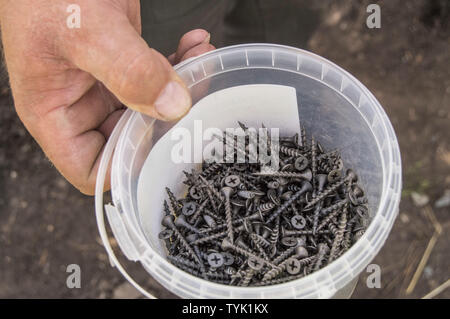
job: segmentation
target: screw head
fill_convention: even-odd
[[[341,178],[342,174],[340,170],[331,170],[328,175],[328,182],[330,183],[334,183],[338,181]]]
[[[267,239],[270,235],[272,233],[272,229],[269,227],[265,225],[263,227],[263,231],[261,236],[265,239]]]
[[[173,236],[173,230],[169,229],[164,229],[166,230],[162,230],[158,235],[158,238],[164,240],[166,240]]]
[[[261,234],[261,230],[263,225],[261,222],[253,222],[252,225],[252,227],[255,233],[259,235]]]
[[[229,266],[233,264],[234,262],[234,256],[228,252],[222,252],[223,260],[224,265]]]
[[[321,192],[326,184],[327,182],[328,176],[325,174],[319,174],[315,177],[317,178],[318,191]]]
[[[295,170],[302,171],[307,168],[307,167],[309,163],[308,159],[305,156],[302,155],[298,156],[294,163]]]
[[[222,254],[215,252],[208,255],[207,259],[210,266],[216,268],[221,267],[224,263],[224,259],[222,255]]]
[[[257,271],[261,270],[263,266],[263,263],[255,257],[253,256],[252,256],[248,258],[247,262],[249,267],[254,270]]]
[[[222,242],[221,244],[221,248],[224,250],[228,250],[232,248],[233,248],[234,245],[232,243],[228,237],[225,237]]]
[[[225,178],[225,185],[229,187],[234,188],[240,185],[240,180],[239,176],[235,175],[230,175]]]
[[[280,187],[280,183],[277,181],[271,181],[267,183],[267,187],[270,189],[274,189],[275,190],[279,188]]]
[[[306,220],[303,216],[299,215],[296,215],[291,218],[291,224],[295,229],[300,230],[304,228],[306,224]]]
[[[229,198],[231,195],[233,191],[233,188],[229,187],[230,186],[226,186],[222,188],[221,191],[222,192],[224,196]]]
[[[195,200],[197,200],[201,198],[201,194],[198,188],[196,187],[191,187],[190,191],[189,192],[190,196]]]
[[[301,266],[301,265],[298,259],[292,257],[288,259],[286,263],[286,270],[289,274],[294,275],[298,274],[300,272]]]
[[[301,174],[302,174],[302,178],[308,181],[311,181],[312,179],[312,173],[311,169],[307,168],[309,169],[305,169]]]
[[[194,214],[197,209],[197,205],[195,202],[191,201],[184,203],[183,207],[182,208],[182,214],[186,216],[190,216]]]
[[[281,239],[281,243],[285,246],[288,247],[292,247],[297,246],[298,242],[298,240],[296,238],[292,237],[284,237]]]
[[[309,256],[309,254],[306,248],[302,245],[297,247],[296,246],[295,253],[295,257],[298,258],[305,258]]]
[[[302,188],[301,189],[302,193],[309,192],[310,192],[314,189],[313,188],[310,182],[308,181],[304,181],[302,185]]]
[[[166,227],[171,228],[175,227],[174,221],[174,217],[171,215],[167,215],[163,217],[161,224]]]

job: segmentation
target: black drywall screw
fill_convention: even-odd
[[[188,223],[185,215],[179,215],[175,220],[174,224],[178,227],[182,227],[186,228],[195,233],[199,233],[199,230],[193,226]]]
[[[315,181],[317,173],[317,160],[316,162],[317,148],[316,142],[313,136],[311,139],[311,165],[312,179],[313,191],[314,189],[313,195],[315,192]]]
[[[312,201],[308,202],[304,209],[310,208],[320,201],[333,192],[339,187],[349,181],[346,179],[344,179],[331,185],[322,192],[319,192],[315,198]]]
[[[338,248],[341,244],[344,236],[344,232],[346,227],[347,221],[347,211],[345,208],[341,215],[337,232],[336,232],[335,236],[330,252],[329,256],[328,263],[332,262],[337,256],[338,252]]]
[[[284,211],[285,211],[288,206],[289,206],[302,195],[306,192],[312,190],[312,186],[309,182],[305,181],[302,186],[302,188],[293,195],[289,200],[284,203],[274,212],[267,218],[266,223],[270,223],[271,222]]]
[[[327,177],[328,177],[328,182],[330,183],[334,183],[338,181],[341,177],[341,171],[336,169],[330,171]]]
[[[230,187],[225,187],[221,190],[225,198],[225,212],[228,235],[228,236],[231,242],[234,242],[234,238],[232,220],[232,215],[231,208],[230,197],[233,191],[234,190]]]
[[[230,175],[226,177],[224,181],[226,186],[233,188],[237,187],[241,182],[239,176],[235,175]]]
[[[173,220],[173,216],[169,215],[163,218],[162,225],[167,227],[173,230],[174,231],[174,235],[177,237],[180,242],[188,252],[191,257],[192,258],[198,263],[202,270],[202,272],[204,272],[204,268],[203,263],[199,257],[197,256],[192,248],[186,240],[181,234],[178,230],[176,225],[175,225]]]
[[[335,210],[331,213],[318,225],[317,230],[318,231],[320,231],[323,227],[327,226],[330,221],[340,213],[340,210]]]
[[[262,176],[279,177],[283,177],[296,178],[303,179],[311,182],[312,176],[311,170],[307,169],[308,170],[305,170],[301,173],[294,172],[278,171],[257,172],[252,174],[258,176]]]
[[[312,230],[290,230],[282,229],[282,234],[285,236],[295,236],[310,235],[314,235],[314,231]],[[328,234],[330,232],[327,230],[323,230],[319,231],[316,231],[315,234],[318,235],[324,234]]]

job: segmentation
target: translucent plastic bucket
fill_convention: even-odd
[[[175,68],[191,91],[194,104],[203,97],[226,88],[250,84],[273,84],[294,87],[297,93],[298,107],[301,122],[309,135],[313,135],[326,149],[339,148],[346,167],[351,167],[356,171],[368,197],[371,221],[366,233],[342,256],[317,272],[292,282],[264,287],[233,287],[209,282],[191,275],[175,267],[167,261],[156,233],[149,234],[144,231],[142,217],[137,208],[137,187],[142,165],[155,143],[170,127],[166,124],[136,112],[128,110],[118,123],[104,151],[97,180],[96,199],[96,214],[101,237],[112,262],[132,284],[148,297],[154,297],[131,278],[117,260],[109,242],[105,227],[103,211],[104,207],[111,228],[123,254],[132,261],[140,261],[144,268],[168,290],[183,298],[316,298],[349,297],[360,274],[379,251],[387,238],[397,214],[401,190],[401,163],[398,142],[391,124],[383,109],[373,95],[354,77],[339,67],[323,58],[306,51],[290,47],[268,44],[246,44],[219,49],[180,64]],[[103,187],[106,169],[112,157],[111,189],[113,204],[103,205]],[[158,210],[148,215],[154,225],[160,225],[163,210]]]

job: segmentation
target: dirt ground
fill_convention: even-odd
[[[381,289],[368,289],[366,283],[367,274],[363,272],[354,293],[353,298],[420,298],[449,281],[450,242],[449,238],[450,206],[436,207],[436,203],[450,187],[450,6],[447,0],[416,0],[396,1],[377,1],[381,8],[382,29],[368,29],[365,23],[367,5],[372,1],[322,1],[315,8],[321,17],[308,42],[308,49],[331,60],[350,72],[370,89],[383,105],[392,122],[399,140],[402,155],[403,173],[403,189],[399,215],[388,240],[373,262],[381,266]],[[4,74],[0,95],[0,298],[138,298],[138,294],[109,263],[106,252],[100,243],[95,220],[93,198],[82,195],[63,179],[47,159],[16,116]],[[147,276],[138,265],[128,264],[129,269],[160,298],[174,297]],[[82,288],[69,290],[66,285],[66,267],[70,264],[79,264],[82,271]],[[288,36],[284,34],[280,42],[295,46],[295,34]],[[450,298],[450,289],[438,291],[436,298]]]

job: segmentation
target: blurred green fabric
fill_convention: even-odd
[[[211,43],[218,48],[234,44],[256,42],[267,42],[306,47],[306,43],[319,21],[317,13],[306,0],[182,0],[141,0],[142,34],[149,45],[167,56],[175,51],[181,36],[192,29],[201,28],[205,29],[211,33]]]

